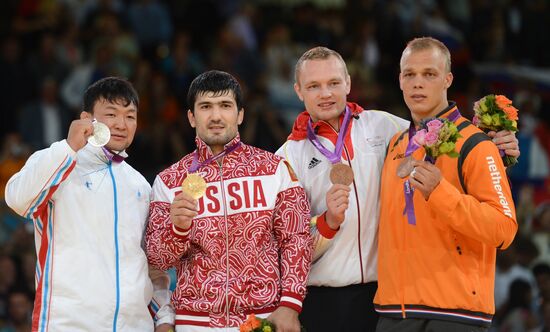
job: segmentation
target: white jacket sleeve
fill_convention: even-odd
[[[151,309],[155,314],[155,324],[156,326],[167,323],[167,324],[175,325],[175,312],[170,303],[171,293],[169,289],[170,283],[170,278],[167,272],[156,269],[149,265],[149,273],[153,286],[154,291],[152,303],[150,304]]]
[[[40,210],[44,203],[51,199],[61,182],[63,182],[72,171],[76,163],[76,152],[74,152],[65,140],[53,143],[49,148],[35,152],[27,161],[21,170],[10,178],[6,186],[5,193],[5,200],[8,206],[21,216],[32,219],[36,212]]]

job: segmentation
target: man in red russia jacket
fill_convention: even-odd
[[[146,238],[147,255],[151,264],[161,270],[175,266],[177,270],[177,286],[171,299],[176,312],[176,331],[210,331],[229,327],[234,332],[250,313],[266,317],[276,325],[278,331],[300,331],[298,317],[306,289],[306,282],[310,268],[312,245],[309,230],[310,207],[304,191],[289,165],[281,157],[242,143],[238,133],[238,126],[243,120],[242,96],[239,84],[231,75],[216,70],[200,74],[192,83],[188,95],[188,119],[197,132],[197,149],[158,175],[155,181]],[[186,193],[181,192],[181,182],[193,172],[207,182],[204,195],[196,200]]]

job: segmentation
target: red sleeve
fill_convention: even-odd
[[[154,267],[162,270],[166,270],[173,266],[188,249],[190,245],[188,238],[191,229],[185,230],[179,228],[173,225],[170,221],[169,215],[170,203],[166,202],[152,201],[150,206],[149,219],[146,234],[146,252],[149,263]]]
[[[306,292],[307,277],[310,269],[312,254],[312,239],[310,235],[310,206],[305,194],[304,189],[295,182],[289,188],[278,193],[274,217],[274,230],[280,251],[281,263],[281,275],[282,295],[280,305],[289,307],[299,312],[301,312],[302,302]]]

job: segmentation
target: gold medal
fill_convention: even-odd
[[[401,162],[397,168],[397,174],[400,178],[404,178],[408,176],[413,171],[412,158],[413,157],[409,156],[405,158],[401,161]]]
[[[330,173],[330,181],[334,184],[341,184],[349,186],[353,182],[354,178],[353,171],[350,166],[341,163],[337,163],[332,166]]]
[[[195,199],[198,199],[204,195],[206,190],[206,181],[199,175],[195,173],[187,175],[182,184],[182,191],[190,196]]]

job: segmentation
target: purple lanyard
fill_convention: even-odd
[[[101,147],[108,160],[116,163],[120,163],[125,160],[125,157],[124,157],[109,150],[103,146],[104,147]]]
[[[405,206],[403,214],[407,216],[408,223],[412,225],[416,225],[416,218],[415,216],[413,199],[414,189],[410,184],[409,179],[407,179],[404,183]],[[408,140],[409,139],[405,154],[405,157],[409,157],[413,152],[417,150],[420,146],[413,142],[412,137],[416,134],[416,130],[412,121],[409,128],[408,136]],[[458,109],[455,109],[449,116],[447,119],[454,123],[461,115]],[[433,164],[436,161],[431,159],[427,160]]]
[[[312,125],[312,121],[310,116],[307,125],[307,136],[310,141],[323,155],[329,159],[332,164],[340,163],[343,146],[343,142],[349,126],[351,116],[351,112],[346,105],[345,111],[344,118],[342,125],[342,130],[339,131],[337,140],[334,152],[329,151],[326,147],[324,147],[315,134]]]
[[[206,165],[211,163],[211,162],[223,157],[232,152],[236,149],[241,145],[241,142],[237,142],[237,143],[225,149],[221,152],[214,156],[209,158],[204,161],[199,163],[198,160],[198,148],[197,150],[194,154],[194,155],[191,167],[189,168],[189,172],[193,173],[194,172],[198,170],[200,168]]]

